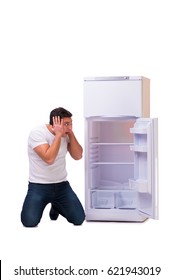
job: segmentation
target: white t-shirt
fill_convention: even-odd
[[[40,183],[44,184],[51,183],[58,183],[64,181],[66,181],[67,174],[66,167],[66,162],[65,158],[67,151],[67,147],[69,139],[67,135],[67,137],[62,137],[61,139],[61,143],[59,151],[57,156],[53,164],[48,164],[42,160],[34,150],[34,148],[42,144],[49,143],[47,144],[51,145],[53,141],[55,136],[49,131],[46,125],[42,125],[36,127],[30,132],[28,140],[28,145],[29,167],[29,182]]]

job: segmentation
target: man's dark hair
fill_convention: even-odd
[[[49,124],[52,125],[53,125],[53,117],[58,117],[59,115],[60,119],[67,117],[69,118],[72,117],[72,113],[62,107],[60,107],[53,109],[50,113],[50,119]]]

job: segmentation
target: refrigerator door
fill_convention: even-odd
[[[134,136],[134,145],[130,147],[134,154],[134,179],[130,179],[130,188],[137,190],[137,199],[138,211],[149,218],[158,219],[158,119],[144,118],[138,118],[135,123],[133,128],[130,129],[130,131]]]

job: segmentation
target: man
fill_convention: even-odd
[[[31,131],[28,140],[29,172],[29,178],[28,191],[22,208],[21,217],[22,224],[27,227],[33,227],[37,226],[41,219],[44,209],[48,203],[51,203],[51,208],[49,214],[51,220],[56,220],[60,214],[67,219],[67,221],[75,225],[81,225],[86,217],[82,206],[77,196],[72,189],[67,179],[66,162],[65,156],[66,157],[67,150],[73,159],[78,160],[82,158],[82,153],[83,151],[81,146],[77,140],[72,129],[72,114],[64,108],[60,107],[51,111],[49,124],[42,125],[35,128]]]

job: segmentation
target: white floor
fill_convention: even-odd
[[[86,269],[97,268],[100,274],[100,279],[111,279],[107,274],[107,270],[111,267],[135,267],[133,266],[161,267],[162,271],[156,279],[164,279],[164,275],[169,277],[172,272],[172,258],[169,258],[169,253],[173,248],[173,230],[167,220],[162,216],[160,220],[147,220],[142,223],[106,222],[85,222],[82,226],[76,227],[68,223],[62,216],[56,221],[50,221],[48,216],[49,206],[45,210],[42,220],[38,227],[34,228],[24,228],[19,221],[6,221],[6,225],[3,226],[3,240],[1,237],[1,246],[2,266],[9,268],[4,270],[4,279],[17,279],[13,275],[15,269],[19,267],[26,268],[36,267],[43,268],[54,268],[52,267],[65,268],[71,266],[76,269]],[[95,279],[94,276],[89,276],[82,276],[87,279]],[[66,276],[61,276],[61,279],[71,279]],[[136,279],[133,274],[129,279]],[[121,276],[117,276],[117,279],[122,279]],[[76,279],[81,279],[79,275]]]

